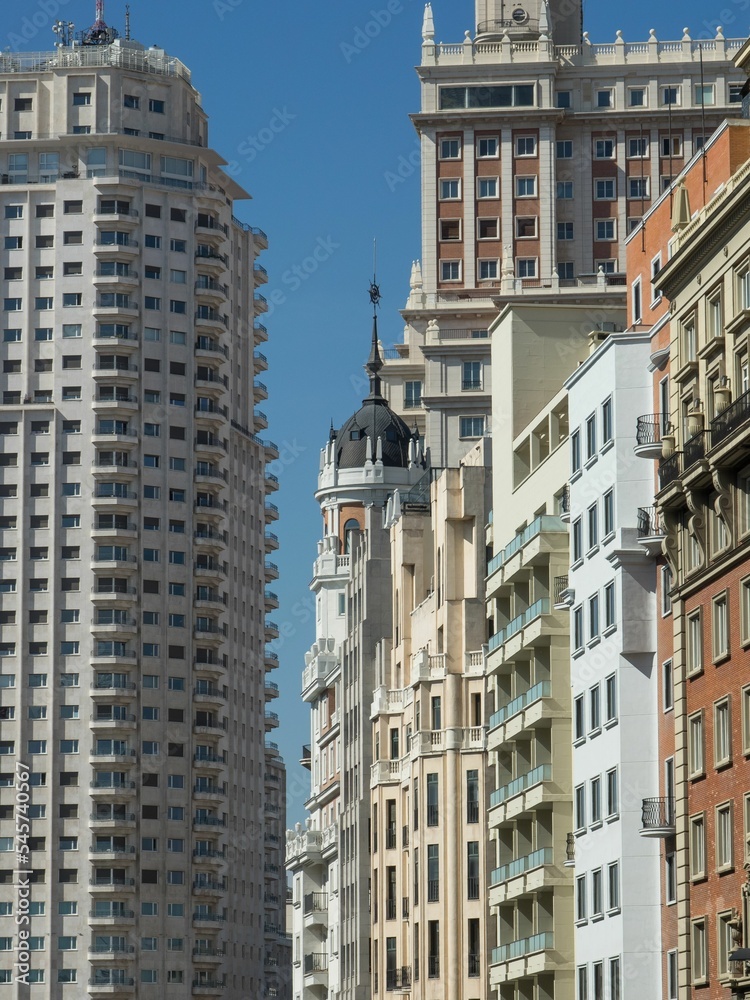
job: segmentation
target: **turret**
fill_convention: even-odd
[[[550,37],[555,45],[580,45],[582,40],[582,0],[476,0],[476,33],[479,40],[503,37],[536,39],[541,36]]]

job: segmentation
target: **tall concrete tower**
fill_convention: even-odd
[[[276,448],[257,436],[266,419],[253,407],[267,392],[253,377],[267,362],[255,349],[267,334],[256,318],[265,301],[253,291],[266,274],[256,259],[267,237],[234,217],[233,205],[247,194],[219,168],[222,160],[208,145],[208,119],[188,68],[164,51],[121,38],[100,19],[74,43],[68,30],[53,52],[2,54],[0,169],[4,303],[0,384],[0,890],[0,984],[23,976],[39,999],[61,996],[62,984],[76,984],[70,996],[131,998],[283,995],[278,973],[284,920],[282,862],[283,766],[263,735],[278,722],[264,707],[278,691],[266,673],[277,664],[264,645],[278,633],[263,615],[276,601],[264,584],[276,571],[263,561],[276,542],[265,526],[277,513],[266,497],[278,485],[265,469]],[[30,948],[24,951],[16,923],[26,914]]]

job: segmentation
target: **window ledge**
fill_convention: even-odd
[[[607,916],[611,916],[609,917],[620,915],[622,907],[618,906],[611,909],[607,910]]]
[[[590,739],[595,737],[601,734],[602,731],[600,726],[589,732],[588,736]]]
[[[703,770],[699,772],[690,773],[688,776],[688,781],[696,781],[705,778],[705,771]]]
[[[584,469],[588,470],[596,464],[598,460],[598,453],[591,456],[585,461],[584,465]]]
[[[615,442],[614,438],[610,438],[601,445],[600,450],[600,454],[604,454],[610,450],[614,447]]]
[[[582,477],[583,471],[580,467],[577,469],[572,471],[570,475],[569,484],[575,482]]]
[[[728,758],[719,762],[715,762],[715,768],[717,771],[721,771],[731,767],[733,762],[732,758]]]
[[[612,634],[617,630],[617,624],[612,625],[608,626],[603,630],[603,636],[607,637]]]
[[[619,821],[620,817],[619,811],[606,817],[606,823],[613,823]]]
[[[587,918],[582,918],[584,919],[578,919],[574,922],[576,927],[581,927],[585,926],[588,922]]]
[[[615,718],[607,720],[604,724],[604,729],[608,730],[614,728],[618,724],[619,720],[616,716]]]
[[[735,872],[735,867],[733,863],[717,868],[716,872],[717,875],[722,876]]]
[[[583,746],[586,742],[586,736],[577,739],[573,741],[573,747],[576,748]],[[750,748],[748,748],[747,753],[750,753]]]
[[[731,655],[730,651],[727,650],[716,657],[712,661],[715,666],[718,666],[730,659]]]
[[[587,648],[590,649],[597,645],[601,642],[601,638],[598,634],[589,640],[587,644]]]
[[[587,550],[586,555],[587,558],[590,558],[597,554],[599,550],[599,545],[598,543]]]
[[[688,679],[692,679],[696,678],[700,676],[704,673],[704,669],[701,665],[701,667],[695,669],[691,671],[690,670],[686,671],[686,675]]]
[[[579,658],[583,655],[585,651],[585,647],[580,647],[571,653],[573,659]]]
[[[602,545],[608,544],[610,542],[616,537],[616,533],[613,529],[605,535],[602,540]]]
[[[582,557],[573,562],[570,567],[570,570],[575,570],[583,566],[584,561]]]
[[[601,829],[603,826],[603,822],[600,818],[600,820],[593,821],[590,825],[590,829],[592,831]]]
[[[604,920],[604,913],[599,913],[591,916],[591,919],[590,917],[592,923],[599,922]]]

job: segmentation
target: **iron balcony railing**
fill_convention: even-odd
[[[428,978],[440,978],[440,959],[438,955],[430,955],[428,958]]]
[[[312,953],[304,955],[304,971],[305,975],[322,972],[326,972],[328,968],[328,957],[326,953]]]
[[[555,605],[561,604],[563,601],[563,594],[568,590],[569,584],[569,578],[568,574],[554,577],[554,601]]]
[[[480,955],[475,953],[469,953],[468,958],[468,976],[471,978],[475,978],[480,976],[480,971],[481,967],[480,962]]]
[[[386,920],[396,920],[396,899],[387,899],[386,904]]]
[[[439,879],[430,879],[428,882],[428,902],[435,902],[439,901]]]
[[[677,451],[667,458],[662,459],[659,465],[659,480],[661,489],[665,488],[680,476],[682,465],[681,461],[682,453]]]
[[[467,803],[467,815],[466,822],[470,824],[479,823],[479,802],[474,800],[469,800]]]
[[[649,829],[673,827],[675,823],[675,803],[671,797],[645,798],[642,803],[642,829]]]
[[[663,518],[657,507],[653,506],[638,508],[637,516],[637,533],[639,538],[645,538],[659,536],[663,536],[665,533],[663,522]]]
[[[637,418],[636,433],[636,441],[638,446],[653,445],[660,444],[663,433],[666,433],[669,425],[665,414],[659,413],[647,414]]]
[[[404,989],[409,989],[411,986],[411,969],[407,967],[386,970],[386,990],[389,991]]]
[[[695,464],[705,458],[706,451],[710,446],[709,431],[703,430],[689,438],[684,444],[683,453],[684,458],[683,467],[685,471]]]
[[[720,443],[735,431],[750,420],[750,389],[739,396],[719,414],[711,420],[712,443],[714,447]]]
[[[312,913],[318,913],[325,912],[328,908],[328,892],[309,892],[305,895],[304,904],[305,914]]]

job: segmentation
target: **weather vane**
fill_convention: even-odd
[[[376,244],[376,240],[374,240],[373,259],[373,279],[369,288],[369,294],[371,303],[376,310],[380,304],[381,295],[376,276],[377,268],[376,254],[377,250]]]

